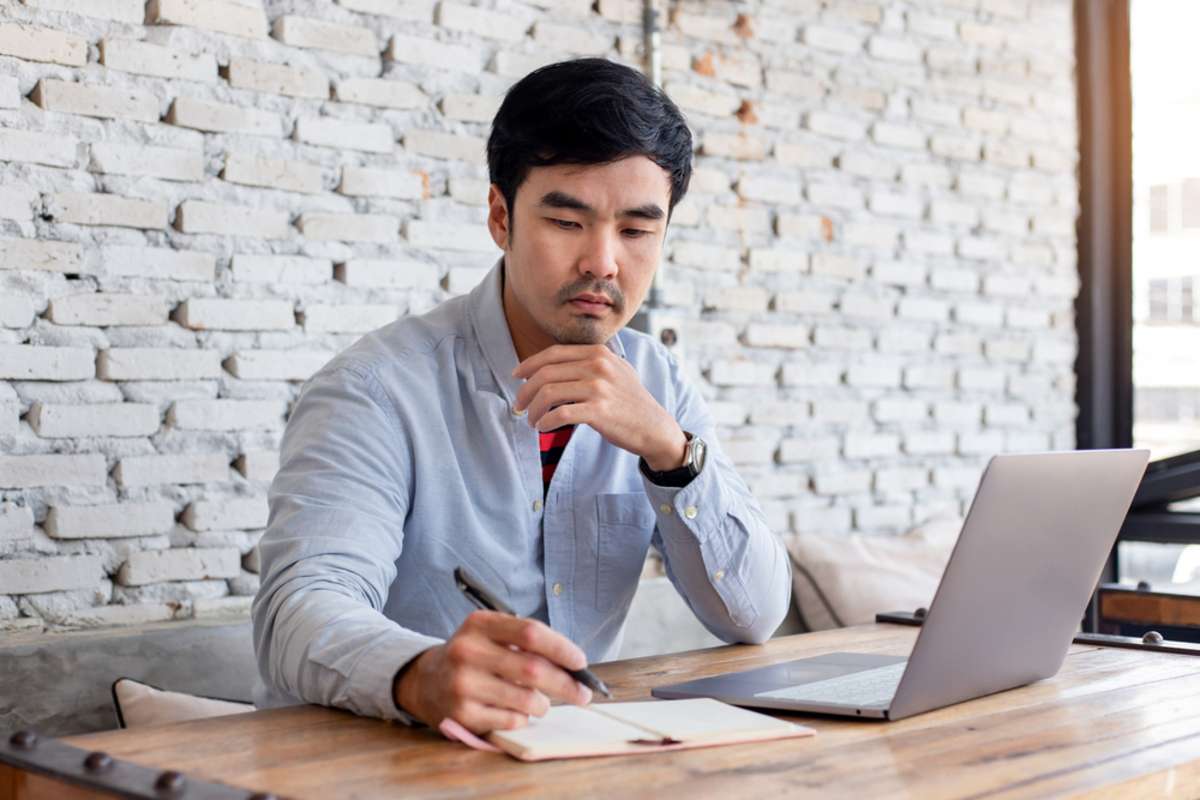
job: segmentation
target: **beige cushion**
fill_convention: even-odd
[[[161,690],[127,678],[120,678],[113,684],[113,692],[118,718],[126,728],[168,723],[254,711],[252,704],[201,697],[182,693]]]
[[[787,545],[793,564],[793,584],[799,612],[809,630],[820,630],[873,622],[876,612],[909,611],[929,605],[962,525],[962,519],[942,517],[930,521],[901,536],[857,534],[799,534]]]

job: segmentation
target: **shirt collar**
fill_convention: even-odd
[[[512,371],[516,368],[518,361],[511,335],[503,308],[502,289],[502,272],[504,268],[504,258],[500,257],[488,274],[469,294],[467,308],[474,334],[486,361],[508,403],[514,403],[523,381],[512,376]],[[624,360],[626,353],[618,331],[606,342],[606,346]]]

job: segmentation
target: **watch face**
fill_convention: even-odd
[[[691,443],[691,457],[689,460],[693,474],[697,474],[703,469],[706,453],[706,445],[703,440],[694,437]]]

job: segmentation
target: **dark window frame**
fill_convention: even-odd
[[[1131,447],[1133,442],[1134,396],[1132,338],[1132,85],[1130,67],[1130,0],[1074,0],[1078,92],[1080,212],[1077,228],[1080,288],[1075,307],[1079,350],[1076,359],[1077,447],[1082,449]],[[1200,543],[1200,514],[1172,513],[1164,505],[1130,514],[1118,535],[1118,541]],[[1115,545],[1102,572],[1101,582],[1114,582],[1119,576],[1118,549]],[[1098,621],[1093,604],[1084,625],[1094,632]],[[1194,486],[1194,477],[1181,480]]]

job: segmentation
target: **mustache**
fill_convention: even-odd
[[[558,291],[556,298],[559,304],[565,304],[577,295],[585,292],[604,296],[609,300],[615,312],[620,313],[624,310],[625,304],[624,294],[616,284],[610,281],[584,279],[570,283]]]

